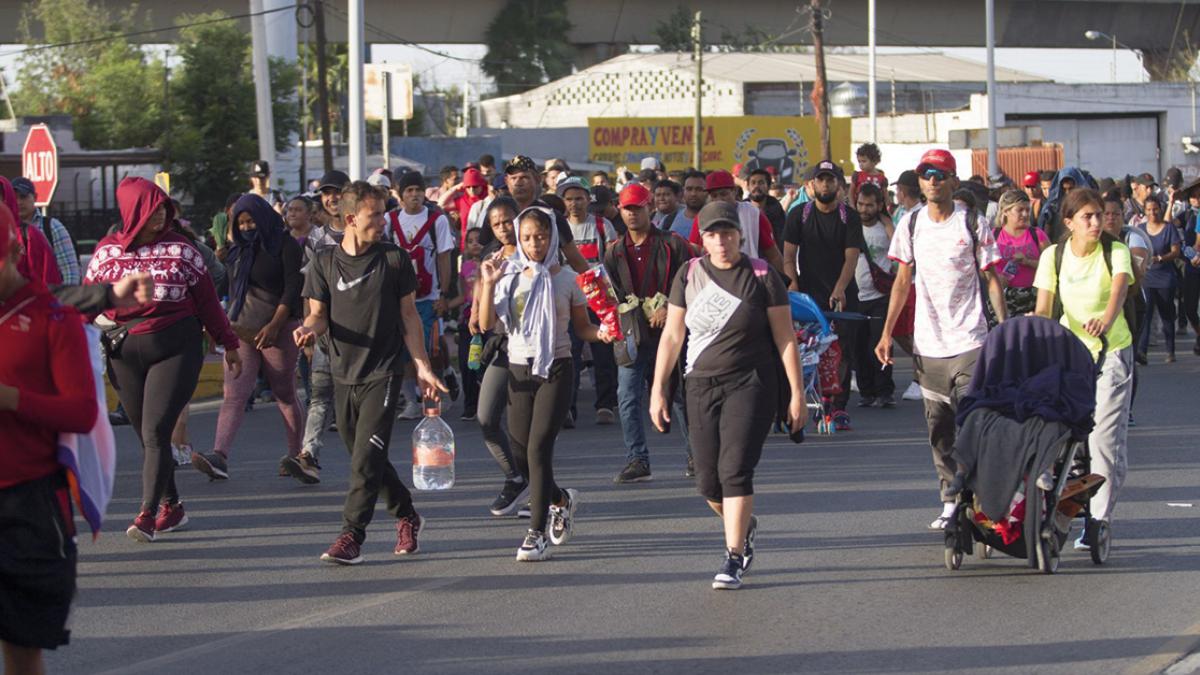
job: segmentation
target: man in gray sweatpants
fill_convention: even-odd
[[[955,204],[951,196],[958,185],[955,160],[947,150],[930,150],[923,155],[916,171],[927,205],[906,216],[897,226],[888,255],[898,263],[883,333],[875,351],[880,363],[891,364],[892,333],[912,287],[915,291],[914,352],[917,376],[922,391],[933,462],[940,482],[941,513],[928,527],[943,530],[954,513],[954,497],[946,492],[958,468],[953,457],[956,430],[955,419],[958,401],[970,385],[971,375],[988,330],[981,280],[986,280],[987,292],[999,320],[1006,318],[1002,285],[991,269],[1001,261],[988,221],[975,213]]]

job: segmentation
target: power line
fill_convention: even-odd
[[[50,44],[29,46],[22,49],[5,52],[0,52],[0,58],[32,52],[68,47],[99,43],[120,39],[173,31],[192,27],[237,20],[284,11],[295,11],[296,7],[284,6],[277,8],[255,12],[219,17],[166,27],[148,29],[81,40]]]

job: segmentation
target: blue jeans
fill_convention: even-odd
[[[647,340],[638,347],[637,357],[634,363],[628,366],[620,366],[617,370],[617,396],[624,442],[627,449],[627,461],[641,460],[649,463],[649,454],[646,442],[645,419],[648,409],[648,387],[652,378],[657,356],[658,340]],[[686,455],[691,456],[691,449],[688,437],[684,406],[682,400],[682,387],[678,387],[672,405],[673,425],[680,429],[684,439]]]

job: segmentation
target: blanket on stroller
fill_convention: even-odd
[[[1027,547],[1036,545],[1038,541],[1037,529],[1044,516],[1043,500],[1032,498],[1037,477],[1052,469],[1060,449],[1072,438],[1072,428],[1066,424],[1033,416],[1020,423],[995,410],[978,407],[968,417],[958,433],[954,456],[959,468],[954,487],[972,489],[983,513],[993,521],[1001,521],[1006,517],[1015,492],[1023,479],[1027,481],[1027,495],[1024,531]],[[1036,554],[1029,548],[1030,560]]]

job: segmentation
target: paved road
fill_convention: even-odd
[[[756,478],[761,529],[758,559],[741,592],[714,592],[708,585],[723,556],[718,524],[682,474],[684,462],[680,438],[652,437],[655,482],[629,488],[610,483],[624,456],[617,428],[594,427],[589,418],[560,438],[556,462],[560,484],[583,491],[575,539],[546,564],[519,564],[513,558],[525,521],[492,518],[485,509],[499,487],[496,470],[476,431],[457,421],[459,484],[447,493],[418,494],[418,508],[430,520],[418,557],[392,557],[393,529],[384,512],[369,532],[366,564],[353,568],[324,566],[316,559],[337,534],[348,463],[338,440],[326,454],[324,483],[308,488],[275,476],[281,433],[278,413],[263,406],[248,416],[233,457],[231,481],[213,484],[191,469],[180,469],[180,487],[194,524],[151,545],[136,545],[122,535],[136,508],[140,460],[127,427],[118,432],[123,451],[109,525],[98,543],[83,542],[72,644],[49,657],[52,671],[68,673],[418,672],[422,673],[571,672],[961,672],[1152,672],[1191,650],[1200,634],[1200,465],[1195,391],[1200,362],[1189,355],[1171,371],[1159,364],[1144,370],[1131,451],[1131,471],[1119,512],[1110,564],[1096,568],[1086,556],[1068,553],[1058,576],[1042,577],[1010,557],[968,562],[955,574],[943,569],[941,537],[923,529],[938,509],[919,403],[857,414],[856,431],[795,446],[772,438]],[[392,455],[404,473],[410,423],[397,424]],[[201,445],[213,439],[214,412],[194,416],[193,437]]]

